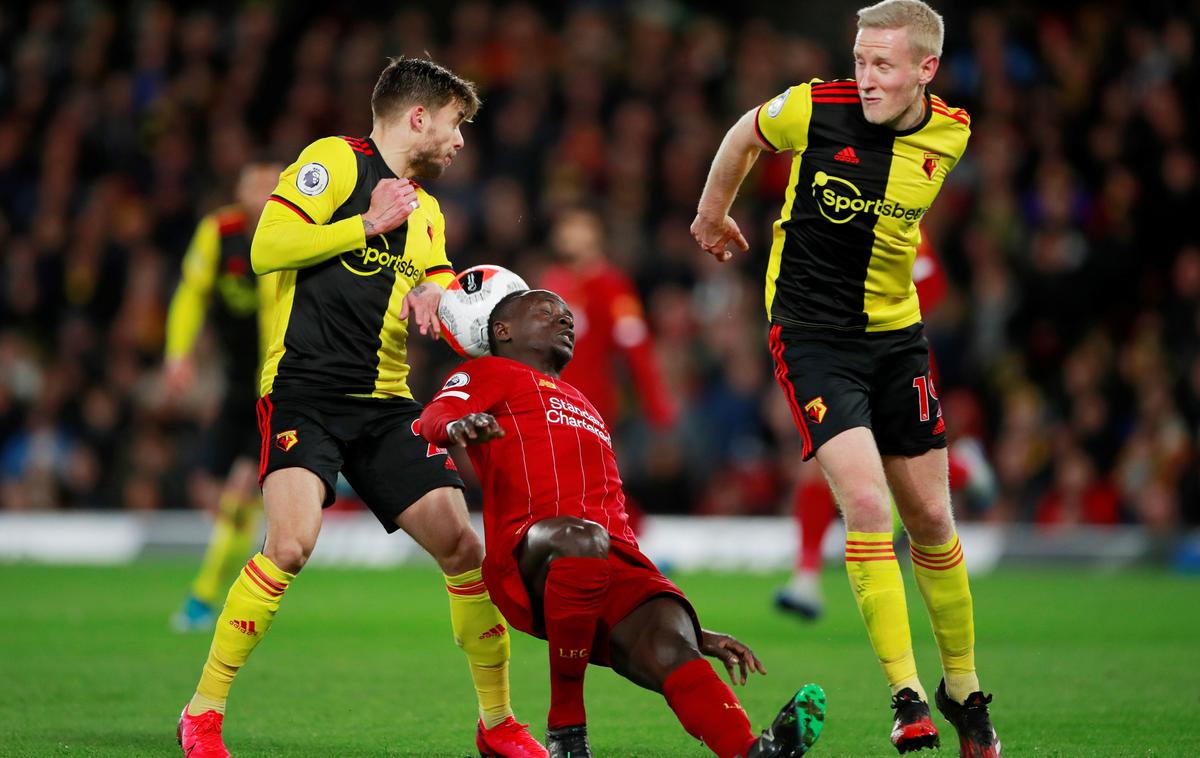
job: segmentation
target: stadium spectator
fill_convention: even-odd
[[[273,5],[240,5],[229,13],[156,4],[114,5],[47,2],[6,7],[0,40],[0,302],[0,449],[16,449],[50,422],[67,446],[48,448],[71,462],[37,470],[14,464],[0,470],[0,508],[126,508],[125,484],[134,478],[141,506],[184,509],[202,501],[186,474],[209,453],[199,433],[218,408],[220,380],[211,339],[197,344],[197,378],[185,404],[168,409],[159,386],[164,316],[180,257],[199,219],[231,197],[240,166],[263,145],[288,160],[323,133],[364,134],[371,126],[364,100],[384,54],[428,52],[477,78],[488,106],[472,128],[475,137],[434,189],[449,220],[447,248],[458,266],[489,261],[527,271],[527,261],[505,258],[506,232],[486,223],[482,187],[513,185],[505,207],[520,208],[523,239],[546,246],[555,210],[573,202],[593,203],[604,219],[614,263],[634,280],[660,344],[663,378],[679,410],[678,436],[653,441],[643,460],[622,462],[629,486],[650,509],[692,510],[729,475],[703,439],[706,399],[723,398],[731,381],[716,325],[759,340],[763,258],[749,256],[718,276],[691,254],[687,232],[705,159],[716,147],[726,121],[802,77],[844,77],[845,31],[817,11],[793,3],[747,14],[743,7],[681,13],[656,4],[576,4],[555,12],[486,2],[404,9],[368,19],[336,9],[313,11],[301,26]],[[926,329],[938,357],[941,395],[966,392],[983,408],[985,443],[1002,479],[999,500],[986,517],[1029,522],[1052,481],[1053,462],[1041,448],[1064,425],[1083,425],[1080,443],[1107,473],[1139,424],[1139,388],[1117,367],[1140,313],[1156,314],[1168,356],[1162,368],[1193,464],[1162,466],[1151,508],[1133,508],[1134,490],[1120,491],[1125,518],[1197,523],[1195,449],[1200,420],[1200,326],[1193,263],[1199,241],[1187,218],[1197,196],[1200,108],[1195,15],[1179,6],[1148,15],[1140,6],[1062,7],[1039,13],[946,0],[937,5],[953,18],[938,93],[972,112],[972,146],[923,222],[949,274],[947,301]],[[747,465],[767,465],[777,483],[768,492],[720,499],[759,512],[787,513],[794,472],[772,417],[774,382],[769,365],[760,369],[759,402],[738,448]],[[736,207],[756,248],[779,207],[788,178],[786,157],[766,156],[744,185]],[[1084,400],[1062,390],[1060,365],[1099,337],[1093,386]],[[414,395],[425,399],[452,356],[413,344]],[[1034,428],[1020,428],[1015,394],[1039,397]],[[149,438],[166,444],[151,462],[133,454]],[[1067,312],[1055,299],[1087,292],[1086,307]],[[632,430],[620,449],[643,449]],[[50,375],[68,391],[51,397]]]

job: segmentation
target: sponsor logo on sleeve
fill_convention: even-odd
[[[304,165],[297,174],[296,187],[301,193],[307,196],[318,196],[327,188],[329,181],[329,173],[325,166],[318,162],[311,162]]]

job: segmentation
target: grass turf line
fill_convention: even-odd
[[[1060,570],[1009,570],[973,580],[980,670],[985,689],[997,694],[992,710],[1008,756],[1200,756],[1200,699],[1195,678],[1200,669],[1200,581],[1153,572],[1102,574]],[[439,574],[433,569],[345,570],[312,567],[292,586],[271,632],[234,685],[225,735],[236,756],[473,756],[474,703],[463,658],[450,640],[446,599]],[[175,717],[194,686],[210,640],[207,635],[179,636],[166,627],[194,567],[190,564],[147,562],[116,568],[0,565],[0,683],[0,756],[166,756],[178,754],[174,741]],[[742,574],[685,574],[677,577],[709,628],[732,633],[755,648],[770,673],[737,690],[756,729],[766,725],[791,692],[807,681],[819,681],[829,694],[829,722],[813,756],[890,757],[888,693],[840,569],[829,567],[824,578],[828,613],[818,624],[804,624],[770,608],[771,590],[783,577]],[[620,679],[607,670],[591,668],[587,679],[589,726],[597,755],[677,758],[710,754],[683,732],[661,698]],[[541,737],[548,700],[545,643],[514,633],[513,696],[518,715]],[[941,672],[921,600],[906,569],[910,613],[921,676],[931,693]],[[945,743],[941,755],[955,754],[953,730],[935,713]]]

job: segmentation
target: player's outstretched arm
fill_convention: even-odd
[[[732,636],[703,629],[700,644],[700,651],[707,656],[716,658],[723,661],[732,684],[747,684],[749,673],[756,672],[762,675],[766,674],[765,668],[750,648]]]
[[[744,252],[750,248],[737,224],[728,214],[738,190],[762,149],[755,128],[757,109],[752,109],[742,116],[726,134],[715,156],[698,205],[697,215],[691,226],[691,233],[703,250],[723,262],[731,259],[732,253],[726,246],[732,242]]]
[[[505,432],[494,417],[486,413],[471,413],[449,424],[446,428],[446,435],[451,444],[463,447],[469,444],[481,444],[505,436]]]

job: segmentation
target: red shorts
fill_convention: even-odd
[[[610,581],[593,644],[590,663],[610,666],[609,637],[612,628],[637,608],[652,598],[665,595],[677,598],[693,620],[698,641],[701,633],[696,612],[681,590],[660,572],[653,562],[631,544],[612,538],[609,551]],[[516,561],[512,554],[501,551],[499,555],[488,554],[483,564],[483,577],[492,600],[511,627],[541,639],[546,639],[543,619],[536,617]]]

